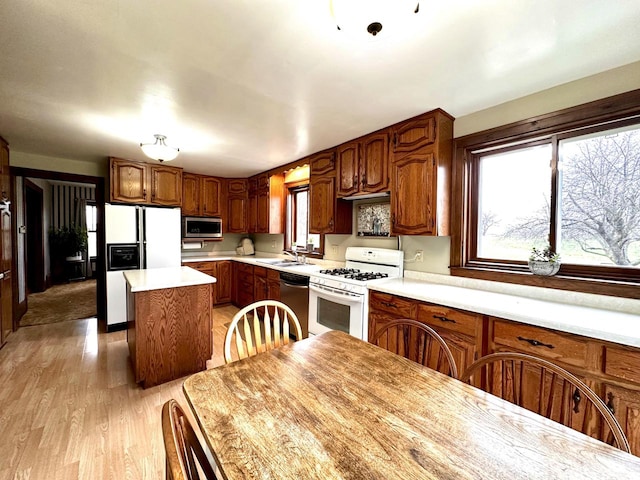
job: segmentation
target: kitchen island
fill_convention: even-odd
[[[212,284],[216,282],[215,278],[188,267],[173,267],[153,269],[124,271],[126,281],[127,339],[136,382],[146,388],[206,369],[206,361],[212,356],[212,317],[211,292]]]

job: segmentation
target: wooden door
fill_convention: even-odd
[[[154,204],[170,206],[181,206],[182,202],[182,169],[171,167],[151,165],[150,169],[151,181],[151,203]]]
[[[337,165],[337,196],[342,197],[356,194],[359,190],[359,173],[360,145],[357,141],[342,145],[336,149]]]
[[[309,212],[309,231],[314,234],[331,233],[334,231],[335,219],[334,220],[335,208],[335,178],[330,176],[323,176],[310,179]]]
[[[421,148],[434,143],[436,139],[436,123],[435,116],[431,115],[427,116],[422,116],[421,118],[403,123],[394,128],[393,137],[394,142],[393,147],[394,153],[407,152],[413,152]]]
[[[202,216],[211,216],[216,217],[221,216],[222,209],[221,204],[221,182],[219,178],[209,176],[205,176],[201,178]]]
[[[604,401],[615,416],[624,431],[631,448],[631,453],[640,457],[640,391],[628,389],[607,384],[604,384]]]
[[[216,288],[216,304],[222,304],[231,302],[232,292],[231,284],[232,280],[232,262],[227,260],[216,262],[217,266],[217,283],[215,284]]]
[[[111,158],[111,179],[110,200],[115,202],[136,203],[147,203],[149,198],[147,190],[147,178],[148,172],[147,165],[143,163],[123,160]]]
[[[391,209],[392,233],[397,234],[430,235],[436,234],[435,222],[436,202],[435,168],[436,168],[435,157],[432,152],[422,152],[407,155],[392,163],[392,184]]]
[[[1,321],[1,336],[0,334],[1,343],[4,343],[13,330],[12,303],[12,283],[11,270],[4,273],[4,278],[0,282]]]
[[[201,187],[201,176],[189,173],[183,173],[183,190],[182,213],[184,215],[188,215],[197,216],[201,214],[201,203],[200,199]]]
[[[389,190],[389,177],[388,164],[389,154],[388,135],[387,132],[368,136],[362,142],[362,154],[360,162],[360,192],[375,193]]]

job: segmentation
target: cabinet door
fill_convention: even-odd
[[[309,231],[314,234],[331,233],[334,231],[335,219],[334,220],[335,206],[335,177],[324,176],[315,178],[310,181]]]
[[[246,194],[248,190],[248,179],[227,179],[227,191],[229,196],[237,195]]]
[[[216,304],[222,304],[231,302],[232,291],[231,286],[232,277],[231,268],[231,261],[226,260],[217,262],[217,269],[216,298]]]
[[[147,164],[116,159],[111,159],[111,191],[110,200],[115,202],[136,203],[148,203],[147,180]]]
[[[266,271],[266,268],[262,267],[254,267],[254,301],[264,300],[268,299],[268,283]]]
[[[201,214],[200,208],[201,204],[200,198],[201,186],[201,177],[198,175],[187,173],[183,173],[183,191],[182,214],[187,215],[197,216]]]
[[[247,233],[247,197],[230,196],[228,200],[228,231],[231,233]]]
[[[258,195],[257,191],[252,191],[250,190],[247,207],[247,222],[248,220],[247,229],[248,233],[258,233]]]
[[[368,136],[362,142],[362,154],[360,162],[360,192],[373,193],[389,190],[389,179],[388,164],[389,154],[388,137],[387,133],[381,133]]]
[[[620,424],[629,442],[632,455],[640,456],[640,391],[623,388],[606,384],[604,385],[604,399],[606,404],[613,413]]]
[[[9,155],[9,148],[7,144],[0,138],[0,201],[9,201],[11,196],[10,192],[11,180],[10,174]]]
[[[171,206],[181,206],[182,202],[182,169],[172,167],[158,166],[151,166],[151,204]]]
[[[349,196],[355,194],[359,191],[359,167],[360,145],[357,141],[339,146],[336,151],[337,163],[337,197]]]
[[[393,136],[394,142],[393,147],[394,153],[403,152],[412,152],[435,142],[436,138],[436,121],[434,116],[428,116],[415,120],[398,125],[394,130]]]
[[[397,234],[432,235],[436,234],[435,221],[436,205],[435,164],[435,158],[432,152],[410,154],[392,162],[392,184],[391,209],[392,233]]]
[[[314,155],[309,158],[310,170],[310,175],[323,175],[331,173],[335,170],[335,154],[334,150],[328,150],[326,151],[320,152]]]
[[[207,176],[201,177],[202,216],[221,216],[221,182],[219,178]]]
[[[256,198],[256,233],[270,233],[269,227],[270,225],[269,221],[270,209],[270,199],[269,190],[258,190]]]

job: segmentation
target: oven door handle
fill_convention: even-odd
[[[360,303],[362,296],[360,295],[357,297],[350,295],[345,295],[337,294],[312,284],[309,285],[309,290],[314,292],[320,296],[328,297],[337,301],[341,303]]]

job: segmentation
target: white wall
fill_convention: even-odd
[[[10,163],[12,167],[18,167],[57,172],[100,177],[106,178],[108,174],[108,160],[106,157],[99,162],[82,161],[62,158],[39,155],[11,150]]]

